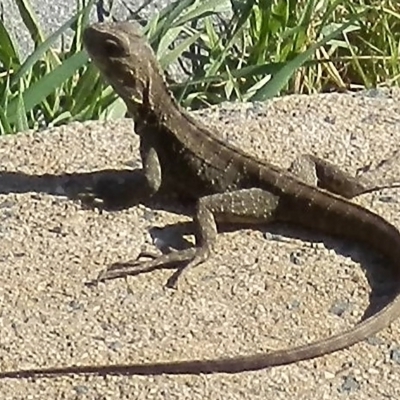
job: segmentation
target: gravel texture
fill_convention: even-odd
[[[257,230],[243,229],[218,235],[216,253],[208,262],[188,273],[189,282],[176,292],[163,286],[172,272],[165,270],[91,286],[84,285],[105,266],[115,261],[132,259],[143,249],[154,249],[153,242],[175,241],[170,229],[151,229],[188,220],[188,216],[142,205],[116,211],[86,207],[72,196],[72,188],[89,184],[110,169],[125,170],[138,163],[137,140],[129,120],[72,124],[40,133],[21,134],[1,138],[0,209],[0,267],[1,271],[0,300],[0,370],[78,364],[122,363],[246,354],[304,343],[348,328],[359,320],[371,303],[374,307],[384,304],[393,285],[388,274],[381,272],[384,261],[363,246],[282,226]],[[61,377],[30,380],[0,380],[0,399],[344,399],[394,399],[400,397],[400,323],[396,322],[376,336],[349,349],[311,361],[255,372],[230,375],[134,377]],[[353,173],[366,164],[379,169],[370,176],[399,176],[400,98],[398,93],[372,93],[373,97],[344,95],[290,96],[262,104],[226,105],[200,112],[201,117],[218,128],[225,139],[254,154],[286,167],[296,155],[309,152],[325,157]],[[385,189],[354,200],[400,226],[400,189]],[[386,158],[391,161],[379,166],[379,161]]]

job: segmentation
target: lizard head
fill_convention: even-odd
[[[138,23],[130,21],[128,22],[120,22],[98,23],[88,26],[85,30],[83,36],[83,42],[87,52],[92,60],[104,77],[117,93],[127,104],[129,109],[132,103],[138,106],[159,96],[163,93],[152,93],[152,91],[165,87],[163,72],[156,59],[153,50],[144,36]]]

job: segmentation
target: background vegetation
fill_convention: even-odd
[[[400,81],[400,3],[396,0],[179,0],[144,22],[146,33],[163,68],[178,63],[187,78],[177,83],[168,75],[170,88],[182,106],[196,108],[229,100],[249,101],[264,100],[274,96],[292,93],[310,93],[343,90],[357,90],[382,86],[398,85]],[[95,0],[76,0],[77,14],[46,39],[28,0],[15,0],[25,25],[34,43],[34,52],[26,58],[20,56],[17,44],[0,19],[0,134],[65,123],[76,120],[100,119],[124,116],[125,106],[102,81],[94,67],[90,65],[81,43],[82,32],[91,11],[95,10]],[[70,28],[73,32],[73,40],[68,49],[56,50],[55,42]],[[97,18],[104,18],[98,11]]]

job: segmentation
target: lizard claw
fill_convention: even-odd
[[[193,256],[187,264],[177,269],[170,277],[167,282],[166,286],[173,289],[178,289],[178,284],[183,280],[185,280],[185,276],[188,270],[201,264],[209,257],[209,248],[206,246],[203,247],[195,248],[195,252]]]
[[[138,267],[143,267],[143,265],[146,265],[146,261],[139,260],[144,257],[154,260],[160,255],[153,252],[141,252],[135,260],[124,262],[116,262],[112,264],[100,272],[96,280],[97,282],[101,282],[107,280],[134,274],[138,274],[146,271],[146,266],[144,270]]]
[[[191,248],[180,251],[175,251],[171,253],[160,255],[158,255],[152,252],[141,252],[135,260],[126,262],[118,262],[111,265],[100,273],[97,278],[97,282],[124,277],[131,275],[137,275],[143,273],[150,272],[154,270],[165,268],[172,268],[183,263],[192,261],[196,254],[196,248]],[[138,260],[142,257],[150,258],[150,260]]]

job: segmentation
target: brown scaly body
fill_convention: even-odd
[[[386,256],[396,272],[400,272],[400,234],[396,228],[379,216],[345,199],[373,189],[373,185],[351,177],[325,161],[310,155],[298,160],[302,173],[297,176],[246,154],[238,149],[224,143],[212,132],[179,107],[169,94],[160,68],[149,45],[141,33],[139,26],[133,23],[94,24],[85,30],[84,43],[92,59],[107,80],[124,100],[135,123],[135,130],[140,137],[143,166],[151,193],[155,193],[161,188],[198,201],[196,218],[200,234],[197,247],[170,253],[149,261],[136,261],[128,265],[115,265],[101,273],[100,281],[127,275],[133,271],[154,269],[173,263],[188,263],[184,271],[205,261],[210,255],[217,233],[216,222],[264,223],[271,221],[284,221],[336,236],[354,239],[369,245]],[[8,378],[88,373],[97,374],[191,374],[225,372],[230,373],[253,370],[296,362],[324,355],[351,346],[384,328],[400,315],[400,298],[398,294],[386,307],[346,332],[302,346],[265,353],[230,358],[122,365],[80,366],[0,372],[0,378]]]

